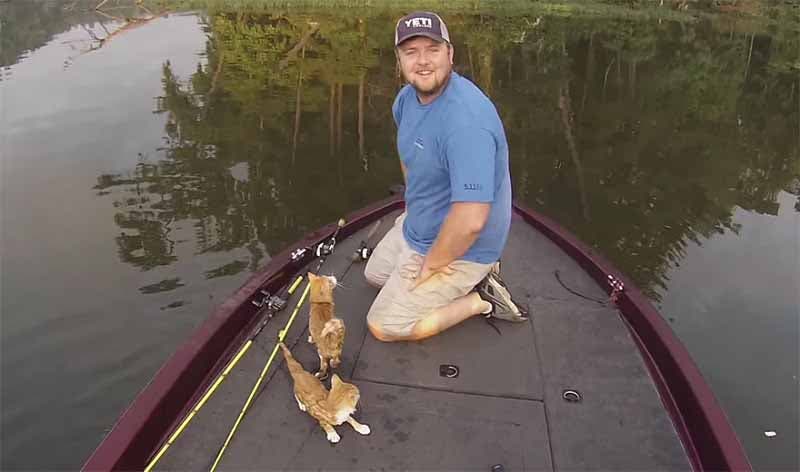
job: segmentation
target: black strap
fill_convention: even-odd
[[[569,292],[577,296],[604,306],[608,305],[608,300],[600,300],[587,296],[576,291],[567,286],[561,279],[559,271],[555,269],[554,273],[555,277],[560,284],[565,289]]]

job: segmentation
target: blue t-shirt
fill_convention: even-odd
[[[407,184],[405,195],[407,216],[403,228],[404,237],[412,249],[423,254],[427,253],[437,236],[453,202],[491,202],[491,210],[486,224],[478,238],[460,259],[481,263],[490,263],[499,259],[507,239],[510,226],[512,198],[508,159],[508,147],[502,122],[492,102],[470,81],[452,71],[449,82],[441,95],[427,105],[420,104],[413,86],[407,85],[398,93],[392,108],[398,131],[397,145],[400,157],[407,170]]]

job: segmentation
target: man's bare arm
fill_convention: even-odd
[[[404,185],[408,186],[407,185],[407,171],[406,166],[402,163],[404,162],[400,161],[400,164],[404,182]]]
[[[466,253],[479,236],[488,219],[491,207],[490,203],[466,202],[456,202],[451,205],[451,209],[446,217],[437,237],[433,245],[425,257],[423,267],[433,271],[443,268]]]

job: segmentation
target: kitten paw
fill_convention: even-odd
[[[360,424],[358,427],[354,427],[355,431],[362,435],[368,435],[372,432],[369,426],[365,424]]]
[[[304,404],[300,401],[298,397],[295,394],[295,398],[299,409],[303,412],[305,412],[307,409]]]
[[[323,374],[321,371],[317,371],[319,372],[314,373],[314,376],[321,381],[323,381],[327,379],[328,378],[328,374],[327,372]]]
[[[336,431],[333,431],[326,434],[328,441],[334,444],[339,442],[340,441],[340,437]]]

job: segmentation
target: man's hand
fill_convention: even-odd
[[[435,269],[429,267],[424,260],[418,272],[415,276],[410,290],[412,291],[430,279],[438,274],[449,275],[453,275],[454,270],[448,265]]]

